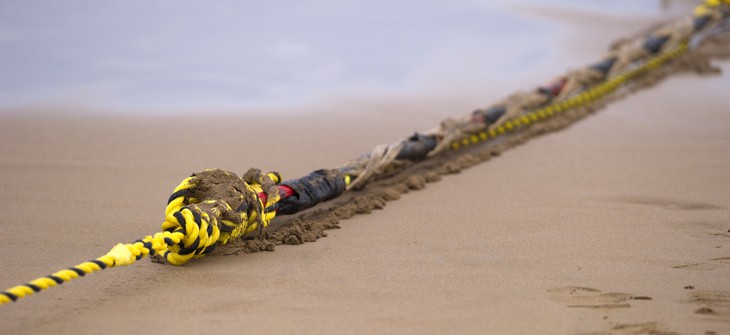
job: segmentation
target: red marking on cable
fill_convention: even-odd
[[[279,193],[282,199],[287,198],[294,195],[295,193],[295,191],[293,189],[286,185],[278,185]]]
[[[277,185],[281,199],[284,199],[294,195],[296,193],[293,189],[286,185]],[[266,208],[268,198],[265,192],[260,192],[257,194]]]

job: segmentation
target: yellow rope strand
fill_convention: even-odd
[[[493,129],[480,132],[451,143],[452,150],[457,150],[463,147],[485,141],[502,135],[508,133],[514,132],[524,127],[550,118],[565,111],[585,106],[616,91],[621,85],[663,65],[669,61],[678,57],[686,52],[688,48],[688,42],[683,42],[678,46],[671,50],[666,51],[646,61],[641,65],[633,69],[595,86],[563,101],[554,103],[534,111],[517,116],[507,120],[502,124]]]

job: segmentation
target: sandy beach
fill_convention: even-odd
[[[277,246],[274,252],[218,254],[178,267],[143,260],[132,266],[99,272],[0,308],[0,334],[262,333],[267,334],[730,334],[730,98],[730,62],[723,61],[723,75],[676,74],[652,88],[627,97],[561,131],[533,139],[494,158],[402,196],[382,209],[348,219],[313,243]],[[510,92],[527,89],[598,57],[610,42],[655,24],[640,16],[625,18],[597,16],[594,21],[575,13],[535,9],[523,14],[535,20],[559,21],[567,32],[553,42],[556,49],[541,66],[505,81],[495,76],[482,90],[465,84],[463,94],[393,95],[377,99],[354,97],[284,113],[271,110],[152,116],[105,113],[65,108],[0,112],[0,283],[3,289],[101,255],[118,242],[128,242],[158,231],[167,199],[175,186],[192,172],[214,167],[243,173],[250,167],[279,171],[285,179],[300,177],[318,168],[335,167],[379,144],[393,141],[499,99]]]

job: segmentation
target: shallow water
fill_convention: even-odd
[[[686,6],[686,2],[647,0],[597,1],[560,0],[542,1],[505,1],[465,0],[444,2],[402,1],[324,1],[269,3],[222,1],[216,6],[197,1],[145,1],[101,2],[86,0],[64,1],[44,1],[4,0],[0,5],[0,108],[7,110],[29,107],[46,108],[84,106],[100,111],[169,113],[186,110],[245,110],[253,108],[272,108],[285,109],[350,96],[415,95],[456,90],[465,85],[482,85],[487,77],[501,76],[538,66],[547,56],[552,42],[562,33],[555,22],[519,15],[520,8],[535,7],[565,8],[612,17],[630,15],[658,16]]]

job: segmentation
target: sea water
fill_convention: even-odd
[[[0,109],[7,111],[31,107],[87,106],[100,111],[174,113],[187,110],[245,110],[265,108],[282,110],[348,96],[417,95],[435,91],[444,92],[466,85],[480,85],[482,79],[529,70],[545,58],[557,31],[555,23],[519,14],[525,8],[559,8],[611,16],[636,15],[658,16],[677,7],[686,7],[686,1],[633,0],[607,1],[551,0],[492,1],[486,0],[430,1],[343,0],[339,1],[237,1],[157,0],[115,1],[71,0],[67,1],[0,0]]]

